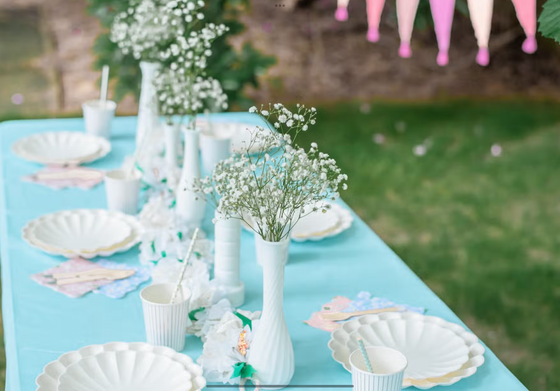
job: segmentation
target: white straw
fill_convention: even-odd
[[[179,278],[170,301],[170,304],[173,304],[178,293],[185,273],[188,262],[193,251],[196,240],[199,232],[199,228],[196,228],[192,237],[190,245],[186,256],[183,261],[183,265],[180,274]]]
[[[108,82],[109,76],[109,67],[108,65],[104,65],[102,71],[102,76],[101,91],[100,100],[102,104],[103,105],[104,105],[107,99]]]

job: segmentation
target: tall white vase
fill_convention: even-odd
[[[214,280],[225,292],[225,296],[234,307],[240,307],[244,302],[244,285],[240,278],[240,255],[241,225],[240,220],[235,218],[224,218],[217,210],[215,213],[216,221],[215,225],[214,272]]]
[[[145,62],[140,62],[140,66],[142,73],[142,81],[139,105],[137,131],[136,136],[136,144],[138,148],[140,146],[144,136],[150,134],[150,132],[157,128],[159,123],[158,116],[158,107],[157,94],[153,83],[156,73],[160,67],[160,63]]]
[[[199,147],[199,140],[200,130],[196,129],[185,129],[183,133],[185,137],[184,158],[182,171],[176,193],[176,211],[179,217],[188,225],[192,227],[200,227],[204,218],[206,202],[203,195],[193,191],[193,186],[195,179],[200,178]]]
[[[167,166],[175,168],[178,164],[178,157],[180,145],[180,124],[172,124],[164,123],[163,126],[164,130],[165,152],[165,159]]]
[[[268,257],[269,247],[269,242],[263,239],[260,235],[255,233],[254,238],[255,236],[255,246],[257,263],[261,266],[263,266],[263,261]],[[288,258],[289,246],[291,242],[289,237],[281,242],[277,243],[285,243],[285,247],[283,247],[284,265],[287,264]]]
[[[281,242],[271,242],[263,241],[260,253],[262,257],[263,275],[263,310],[260,322],[250,347],[248,362],[257,371],[254,376],[261,382],[264,389],[278,389],[287,386],[293,377],[295,366],[293,348],[283,311],[283,293],[284,269],[289,240],[288,238]]]

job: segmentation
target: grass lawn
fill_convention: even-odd
[[[319,125],[299,141],[315,141],[335,158],[350,177],[349,186],[343,197],[408,264],[497,354],[531,391],[560,390],[559,372],[560,320],[560,261],[554,256],[560,253],[560,182],[557,178],[560,167],[560,104],[541,102],[485,102],[461,101],[450,103],[408,104],[393,103],[351,104],[319,107]],[[414,147],[425,154],[419,157],[413,153]]]
[[[497,354],[520,380],[532,391],[560,390],[560,311],[560,239],[560,103],[494,102],[461,101],[452,103],[344,105],[320,107],[318,127],[304,135],[306,142],[315,141],[335,158],[350,177],[349,188],[342,196],[354,209],[401,257]],[[413,148],[424,144],[425,156],[414,155]],[[384,139],[382,145],[374,142],[374,134]],[[493,144],[496,155],[501,147],[501,155],[495,158],[490,151]]]

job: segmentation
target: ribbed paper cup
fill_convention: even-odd
[[[156,284],[147,287],[142,290],[140,294],[143,306],[147,342],[153,345],[170,347],[178,352],[184,350],[188,318],[188,304],[191,294],[187,288],[181,287],[173,305],[169,303],[172,295],[175,288],[175,284]]]
[[[140,173],[135,170],[131,173],[128,173],[120,169],[107,172],[105,176],[105,188],[106,192],[108,209],[122,212],[128,214],[135,215],[138,211],[138,203],[140,188]]]
[[[400,391],[402,388],[404,373],[408,363],[406,357],[397,350],[385,347],[366,347],[366,350],[374,373],[368,371],[360,349],[355,350],[350,356],[350,362],[352,370],[353,391]]]

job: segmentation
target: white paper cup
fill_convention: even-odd
[[[108,209],[118,211],[129,214],[136,214],[138,211],[138,201],[140,189],[140,173],[135,170],[130,173],[120,169],[107,172],[105,176],[105,185]]]
[[[408,364],[406,357],[397,350],[385,347],[366,347],[366,350],[374,373],[368,371],[360,349],[355,350],[350,356],[350,362],[352,370],[352,382],[354,387],[353,391],[400,391],[402,387],[404,372]]]
[[[177,351],[184,350],[186,334],[188,323],[188,305],[191,293],[187,288],[181,287],[173,304],[169,304],[172,295],[175,288],[175,284],[157,284],[149,286],[143,289],[140,294],[143,306],[147,342],[153,345],[169,347]]]
[[[226,130],[212,133],[206,132],[201,132],[200,139],[200,144],[203,169],[206,174],[211,174],[217,163],[229,157],[230,155],[232,132]]]
[[[112,121],[114,117],[117,104],[114,101],[108,100],[103,103],[99,100],[91,100],[83,103],[82,106],[86,133],[97,136],[103,137],[109,140],[111,133],[111,129]]]

